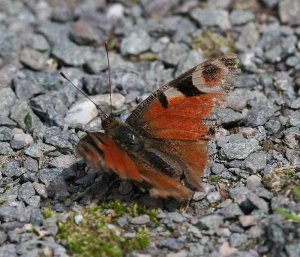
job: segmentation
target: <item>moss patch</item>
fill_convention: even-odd
[[[219,182],[221,178],[221,177],[217,175],[213,175],[208,178],[208,183],[211,184],[215,184]]]
[[[87,256],[94,257],[121,257],[128,253],[146,248],[150,243],[150,239],[148,229],[146,226],[135,226],[131,225],[127,228],[122,228],[117,225],[117,220],[124,215],[129,215],[133,217],[146,214],[150,217],[151,223],[149,226],[156,226],[158,223],[157,217],[158,211],[151,209],[147,209],[136,204],[125,204],[118,201],[113,201],[97,205],[93,204],[80,210],[80,213],[74,212],[70,212],[66,222],[59,221],[58,224],[59,230],[56,237],[67,249],[71,255],[83,257]],[[44,217],[52,217],[53,212],[47,208],[43,210]],[[82,220],[77,224],[74,222],[76,215],[82,215]],[[131,233],[130,237],[124,235],[126,233]]]
[[[284,190],[289,190],[299,186],[300,185],[300,181],[299,179],[295,177],[295,175],[298,170],[299,169],[295,166],[287,166],[289,167],[284,167],[278,168],[271,172],[267,175],[263,177],[263,182],[267,188],[268,187],[271,190],[277,192]]]
[[[300,223],[300,214],[292,213],[289,212],[284,210],[281,208],[276,208],[276,212],[277,212],[288,220],[292,222],[299,223]],[[300,201],[300,186],[296,186],[293,191],[295,195],[295,199],[296,201]]]
[[[218,56],[224,52],[224,51],[230,53],[234,53],[235,51],[233,40],[230,35],[226,35],[226,37],[221,36],[217,34],[213,33],[209,31],[205,31],[200,35],[195,37],[193,41],[193,48],[196,49],[200,48],[203,52],[204,56],[207,58]]]

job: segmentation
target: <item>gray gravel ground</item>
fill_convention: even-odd
[[[127,255],[144,257],[153,256],[184,257],[188,256],[255,257],[259,256],[300,257],[300,223],[291,223],[274,210],[279,207],[291,213],[300,214],[300,204],[294,196],[292,189],[300,182],[300,169],[291,169],[294,173],[287,176],[284,169],[277,168],[300,165],[300,0],[251,0],[247,1],[231,0],[184,1],[178,0],[143,0],[139,1],[69,0],[64,1],[46,0],[0,0],[0,234],[0,257],[29,256],[68,256],[66,249],[54,237],[57,232],[56,220],[44,218],[40,210],[50,204],[55,212],[65,214],[73,206],[83,206],[91,202],[96,196],[105,199],[119,199],[125,202],[135,201],[147,205],[159,206],[161,210],[158,216],[161,225],[151,231],[151,244],[147,249]],[[113,104],[116,113],[124,120],[137,104],[160,85],[211,56],[229,51],[236,52],[241,60],[241,75],[232,80],[235,88],[228,98],[227,109],[214,110],[218,123],[215,139],[211,144],[210,151],[214,161],[209,164],[203,178],[207,191],[196,193],[186,213],[181,214],[173,201],[149,200],[148,195],[129,182],[123,182],[113,175],[90,172],[84,173],[85,165],[74,156],[74,148],[86,130],[98,130],[100,122],[94,106],[83,98],[81,94],[59,78],[58,71],[62,70],[89,95],[95,95],[95,101],[104,104],[103,110],[108,111],[108,75],[103,45],[98,43],[110,38],[110,58],[112,70]],[[128,226],[141,226],[149,221],[149,217],[144,215],[133,219]],[[47,232],[43,236],[28,232],[33,227]],[[78,194],[85,195],[73,201],[65,201]],[[93,189],[96,193],[84,193],[88,189]]]

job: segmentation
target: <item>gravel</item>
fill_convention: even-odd
[[[124,212],[115,225],[109,224],[111,230],[124,232],[126,238],[134,238],[136,229],[149,228],[150,247],[125,255],[132,257],[160,256],[175,257],[211,256],[218,257],[299,256],[299,223],[292,223],[277,213],[277,207],[299,215],[299,202],[292,191],[300,180],[300,172],[292,167],[299,167],[300,107],[299,84],[300,58],[300,2],[296,0],[274,0],[250,1],[210,0],[205,2],[169,0],[118,1],[114,3],[96,0],[63,2],[46,0],[33,3],[26,1],[2,1],[0,9],[0,195],[0,257],[29,256],[47,256],[66,257],[71,255],[57,237],[58,223],[66,220],[70,210],[76,211],[74,221],[78,226],[86,222],[80,209],[89,204],[117,199],[125,203],[133,202],[158,209],[157,222],[153,221],[152,213],[143,213],[133,216]],[[101,131],[101,124],[97,108],[57,75],[61,69],[81,89],[89,95],[106,113],[110,113],[109,84],[106,54],[103,44],[108,39],[111,73],[113,115],[125,120],[133,109],[152,92],[178,75],[208,58],[228,52],[236,52],[241,62],[241,73],[230,81],[234,88],[227,99],[206,122],[212,125],[209,153],[211,159],[203,175],[204,192],[196,192],[188,206],[180,206],[173,200],[155,200],[133,183],[110,174],[89,169],[76,155],[76,145],[87,131]],[[57,218],[44,216],[44,209],[49,207],[58,214]]]

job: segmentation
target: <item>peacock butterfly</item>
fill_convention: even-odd
[[[190,199],[195,191],[203,189],[200,178],[208,161],[208,155],[207,151],[209,126],[205,121],[211,114],[214,107],[218,107],[226,96],[229,85],[226,81],[227,77],[234,74],[237,70],[238,60],[235,54],[228,54],[220,57],[208,60],[194,67],[160,88],[139,104],[124,123],[100,110],[99,114],[101,119],[104,132],[88,132],[86,136],[80,140],[77,146],[77,153],[95,169],[99,169],[103,165],[125,179],[131,179],[149,187],[151,196],[166,198],[172,197],[179,201],[184,201]],[[62,76],[68,80],[62,72]]]

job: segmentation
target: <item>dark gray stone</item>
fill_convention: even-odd
[[[224,165],[220,163],[213,163],[211,169],[212,173],[213,173],[217,175],[223,174],[221,173],[226,169]]]
[[[17,122],[21,128],[25,131],[32,131],[36,129],[40,129],[43,127],[43,123],[40,120],[33,112],[31,108],[25,100],[20,100],[22,101],[17,101],[13,107],[11,109],[11,118]]]
[[[113,78],[113,84],[114,84],[119,88],[125,90],[125,92],[129,92],[132,90],[137,90],[141,92],[145,92],[147,89],[147,84],[145,80],[138,74],[131,72],[117,72]]]
[[[251,193],[250,192],[247,196],[247,198],[253,205],[264,213],[267,214],[269,210],[268,203],[264,200],[256,195],[257,194]]]
[[[234,188],[230,188],[229,191],[230,196],[236,203],[240,204],[247,200],[247,195],[251,192],[245,187],[236,187]]]
[[[37,142],[37,143],[30,146],[24,151],[26,155],[30,156],[34,158],[44,157],[42,156],[47,153],[55,150],[57,149],[53,146],[46,144],[45,144],[40,141]]]
[[[184,44],[174,44],[172,43],[168,45],[168,46],[160,55],[160,60],[170,65],[177,65],[181,59],[186,58],[188,50],[189,50],[187,46]]]
[[[40,95],[31,99],[31,101],[30,101],[32,109],[39,113],[40,116],[50,125],[59,126],[63,127],[65,125],[64,118],[65,115],[68,109],[66,105],[67,101],[61,97],[63,96],[57,92],[56,92],[52,94]],[[55,99],[55,101],[52,100]]]
[[[232,233],[230,236],[230,243],[231,247],[239,247],[246,243],[248,239],[246,234],[236,233]]]
[[[242,114],[231,109],[214,109],[213,112],[215,119],[222,124],[226,126],[226,125],[230,125],[235,124],[243,119],[243,115]]]
[[[38,84],[31,80],[25,79],[17,79],[17,78],[13,80],[13,86],[14,86],[17,97],[22,100],[27,99],[29,99],[34,96],[43,92],[44,92],[44,90],[40,84]]]
[[[47,186],[59,176],[62,174],[62,171],[63,170],[54,168],[55,169],[43,169],[39,170],[38,175],[38,177],[40,180],[42,182]]]
[[[300,18],[299,20],[300,14],[300,4],[298,0],[283,0],[279,2],[279,16],[282,23],[287,23],[290,25],[299,25],[300,23]]]
[[[176,239],[172,238],[168,238],[168,239],[161,240],[159,243],[160,246],[166,248],[170,250],[175,250],[177,251],[181,249],[182,247],[182,245],[178,243]]]
[[[266,166],[267,159],[267,155],[265,152],[259,151],[261,152],[256,152],[249,155],[245,160],[245,164],[246,168],[250,169],[251,171],[255,172],[263,170]]]
[[[233,10],[230,15],[230,18],[233,25],[243,25],[251,21],[255,18],[253,13],[249,11],[237,10]]]
[[[67,40],[63,40],[58,43],[55,44],[52,50],[52,53],[55,58],[60,62],[66,65],[73,66],[78,66],[83,65],[89,58],[90,60],[93,55],[90,48],[84,47],[80,47],[73,43]]]
[[[290,125],[296,127],[300,128],[300,114],[299,110],[295,110],[297,111],[289,111],[289,115],[288,115],[289,117]]]
[[[19,177],[26,171],[20,167],[20,165],[19,161],[13,160],[8,162],[4,165],[2,172],[5,176],[13,178]]]
[[[101,56],[96,56],[93,58],[87,61],[85,67],[87,71],[88,72],[92,74],[97,74],[107,69],[107,61],[104,57],[99,54]]]
[[[12,139],[13,135],[13,133],[11,129],[7,127],[0,127],[0,141],[10,141]]]
[[[191,13],[191,17],[197,21],[200,25],[205,27],[208,26],[216,26],[222,29],[223,30],[230,29],[230,23],[228,11],[224,10],[215,10],[195,8],[196,9],[193,9]]]
[[[28,45],[32,48],[36,50],[44,52],[45,51],[49,50],[50,47],[48,42],[43,35],[37,34],[35,34],[30,36]]]
[[[261,126],[265,124],[268,120],[269,115],[270,117],[270,112],[266,106],[264,105],[256,105],[258,106],[253,106],[250,112],[248,113],[247,122],[246,122],[248,126],[256,127],[257,126]]]
[[[265,125],[265,126],[269,132],[273,134],[274,132],[274,134],[278,132],[280,130],[281,126],[281,125],[280,121],[276,120],[269,120]]]
[[[19,189],[18,194],[18,199],[21,200],[26,201],[34,195],[35,195],[35,191],[31,182],[27,182],[23,184],[22,184]]]
[[[155,17],[153,18],[158,18],[162,17],[167,16],[169,12],[179,6],[179,0],[150,0],[152,1],[146,0],[148,1],[142,1],[144,11],[146,16]]]
[[[9,231],[8,234],[8,238],[11,243],[19,243],[20,241],[20,237],[21,239],[20,233],[15,230],[11,231]]]
[[[151,38],[146,31],[142,30],[138,30],[133,32],[129,35],[130,36],[124,38],[121,43],[121,53],[124,55],[130,54],[133,55],[137,55],[150,49],[152,41]]]
[[[127,181],[122,181],[120,184],[118,191],[120,194],[125,195],[129,194],[132,190],[133,188],[131,182]]]
[[[276,6],[278,4],[279,0],[262,0],[262,1],[267,7],[271,7],[272,8]]]
[[[300,256],[300,248],[298,243],[293,243],[295,244],[289,244],[285,246],[285,248],[288,254],[288,257],[296,257]]]
[[[91,25],[86,22],[79,20],[79,21],[73,24],[70,32],[70,36],[73,41],[80,45],[88,45],[95,44],[100,42],[100,38],[97,34],[97,30],[96,32]]]
[[[50,127],[45,130],[44,137],[45,142],[54,146],[60,149],[67,149],[72,150],[73,148],[73,147],[69,140],[70,138],[70,137],[67,133],[60,131],[62,130],[58,127]]]
[[[233,203],[224,208],[220,210],[220,214],[223,215],[225,219],[232,219],[242,215],[244,215],[243,211],[242,211],[237,203]]]
[[[201,229],[206,230],[217,231],[222,224],[223,224],[223,220],[222,216],[216,214],[212,214],[204,217],[200,219],[198,223],[195,225]]]
[[[0,220],[5,222],[14,221],[18,221],[24,223],[25,223],[29,222],[30,218],[30,212],[26,209],[24,207],[18,206],[20,207],[15,207],[6,205],[2,205],[0,209]]]
[[[217,191],[213,192],[210,192],[206,197],[207,201],[210,203],[215,203],[221,201],[221,196],[219,192]]]
[[[16,150],[18,150],[22,149],[27,146],[33,143],[33,139],[31,135],[23,133],[23,131],[15,131],[14,134],[13,138],[10,143],[12,148]]]
[[[7,117],[0,115],[0,126],[4,126],[13,127],[17,125],[14,121]]]
[[[42,213],[40,209],[38,208],[32,208],[31,213],[30,223],[34,225],[35,226],[42,226],[43,222],[44,222],[44,218]]]
[[[150,222],[150,219],[148,215],[140,215],[142,216],[138,216],[131,219],[130,222],[131,223],[135,225],[141,225],[146,224]]]
[[[34,70],[40,70],[44,69],[46,64],[47,56],[33,49],[28,48],[24,48],[21,53],[20,60],[22,63],[24,65]]]
[[[221,149],[221,154],[228,159],[240,159],[238,160],[244,159],[250,155],[251,153],[256,151],[260,149],[259,143],[256,139],[252,139],[252,138],[248,139],[244,138],[241,134],[234,134],[223,138],[219,138],[217,141],[217,145],[222,148]]]
[[[4,231],[0,230],[0,247],[7,239],[7,235]]]
[[[54,7],[52,12],[51,19],[54,21],[63,23],[74,20],[76,16],[75,15],[72,11],[73,10],[69,9],[66,5],[60,5],[55,7]]]
[[[15,104],[16,98],[15,94],[11,88],[2,88],[4,89],[0,89],[0,102],[1,116],[3,116],[5,117],[9,115],[11,107]]]
[[[6,244],[0,247],[0,257],[17,257],[16,246],[13,244]]]
[[[33,172],[37,172],[39,167],[38,161],[32,158],[28,157],[28,159],[27,157],[23,164],[24,165],[24,169],[25,168],[29,171]]]
[[[11,148],[9,143],[5,142],[0,142],[0,155],[3,155],[12,154],[13,152],[12,148]]]
[[[282,245],[285,243],[284,232],[282,226],[282,224],[274,220],[272,221],[270,221],[270,222],[266,228],[267,236],[268,240],[274,244]]]
[[[260,197],[267,200],[271,200],[273,196],[273,193],[269,191],[263,187],[259,187],[255,189],[254,192],[256,194]]]
[[[185,221],[186,219],[178,212],[169,212],[171,213],[167,213],[167,217],[168,217],[173,221],[179,223],[181,223]]]
[[[252,175],[248,177],[247,180],[247,188],[250,190],[254,190],[262,186],[261,182],[261,178],[255,175]]]

